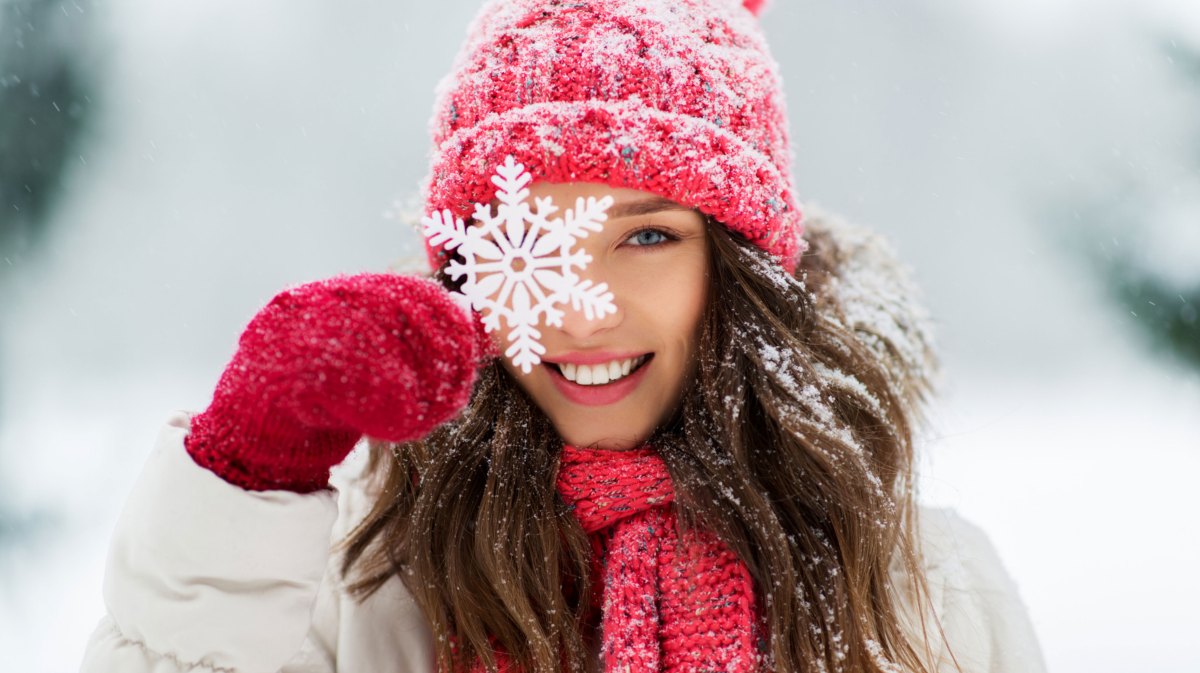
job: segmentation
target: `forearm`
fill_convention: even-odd
[[[82,673],[178,670],[276,671],[299,651],[310,630],[311,615],[328,561],[330,532],[337,514],[336,492],[325,490],[305,495],[283,491],[246,491],[228,483],[193,463],[182,447],[189,423],[182,413],[169,421],[128,499],[114,531],[104,580],[104,597],[108,614],[88,645]]]

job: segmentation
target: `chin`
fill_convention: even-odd
[[[624,435],[614,435],[610,432],[605,432],[601,430],[587,430],[563,428],[556,425],[559,434],[567,444],[578,447],[587,447],[605,450],[627,450],[643,446],[650,435],[652,430],[634,434]]]

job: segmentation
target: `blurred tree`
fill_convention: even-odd
[[[43,234],[71,167],[81,165],[80,152],[93,108],[95,65],[94,43],[95,3],[90,0],[0,0],[0,348],[3,344],[7,288],[4,279],[22,267],[26,257]],[[3,482],[12,478],[13,470],[3,469],[7,451],[0,445],[0,562],[6,549],[44,528],[48,513],[19,506],[8,499],[11,489],[3,488]]]
[[[1108,273],[1108,284],[1115,297],[1138,319],[1136,323],[1150,338],[1156,349],[1170,353],[1200,372],[1200,282],[1183,287],[1155,275],[1152,270],[1138,267],[1126,257],[1117,257],[1111,260]],[[1196,225],[1200,227],[1200,213]],[[1196,265],[1200,270],[1200,258]]]
[[[0,260],[0,266],[12,266],[15,258],[31,248],[47,222],[69,167],[80,162],[79,151],[92,107],[93,79],[91,46],[94,21],[93,3],[83,0],[0,0],[0,255],[9,261]]]
[[[1070,205],[1070,217],[1055,217],[1058,222],[1076,223],[1063,228],[1068,238],[1062,242],[1068,249],[1083,254],[1118,305],[1134,317],[1133,323],[1146,338],[1153,351],[1200,373],[1200,141],[1191,153],[1181,147],[1185,166],[1184,190],[1168,184],[1163,176],[1127,175],[1113,176],[1124,188],[1107,190],[1104,197]],[[1196,94],[1195,119],[1200,122],[1200,48],[1186,46],[1184,39],[1159,39],[1165,61]],[[1095,242],[1090,245],[1078,245],[1082,239]],[[1200,139],[1200,124],[1194,129]]]

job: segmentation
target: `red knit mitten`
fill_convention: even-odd
[[[462,409],[469,399],[478,366],[490,354],[490,341],[477,320],[454,301],[446,290],[428,279],[390,274],[365,274],[314,282],[278,293],[250,322],[231,361],[220,378],[210,407],[193,418],[185,445],[192,458],[227,481],[250,490],[281,489],[304,493],[327,487],[330,468],[343,460],[363,434],[394,442],[421,438]]]

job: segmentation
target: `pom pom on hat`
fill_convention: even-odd
[[[756,16],[760,16],[769,3],[769,0],[744,0],[743,3],[746,9]]]

